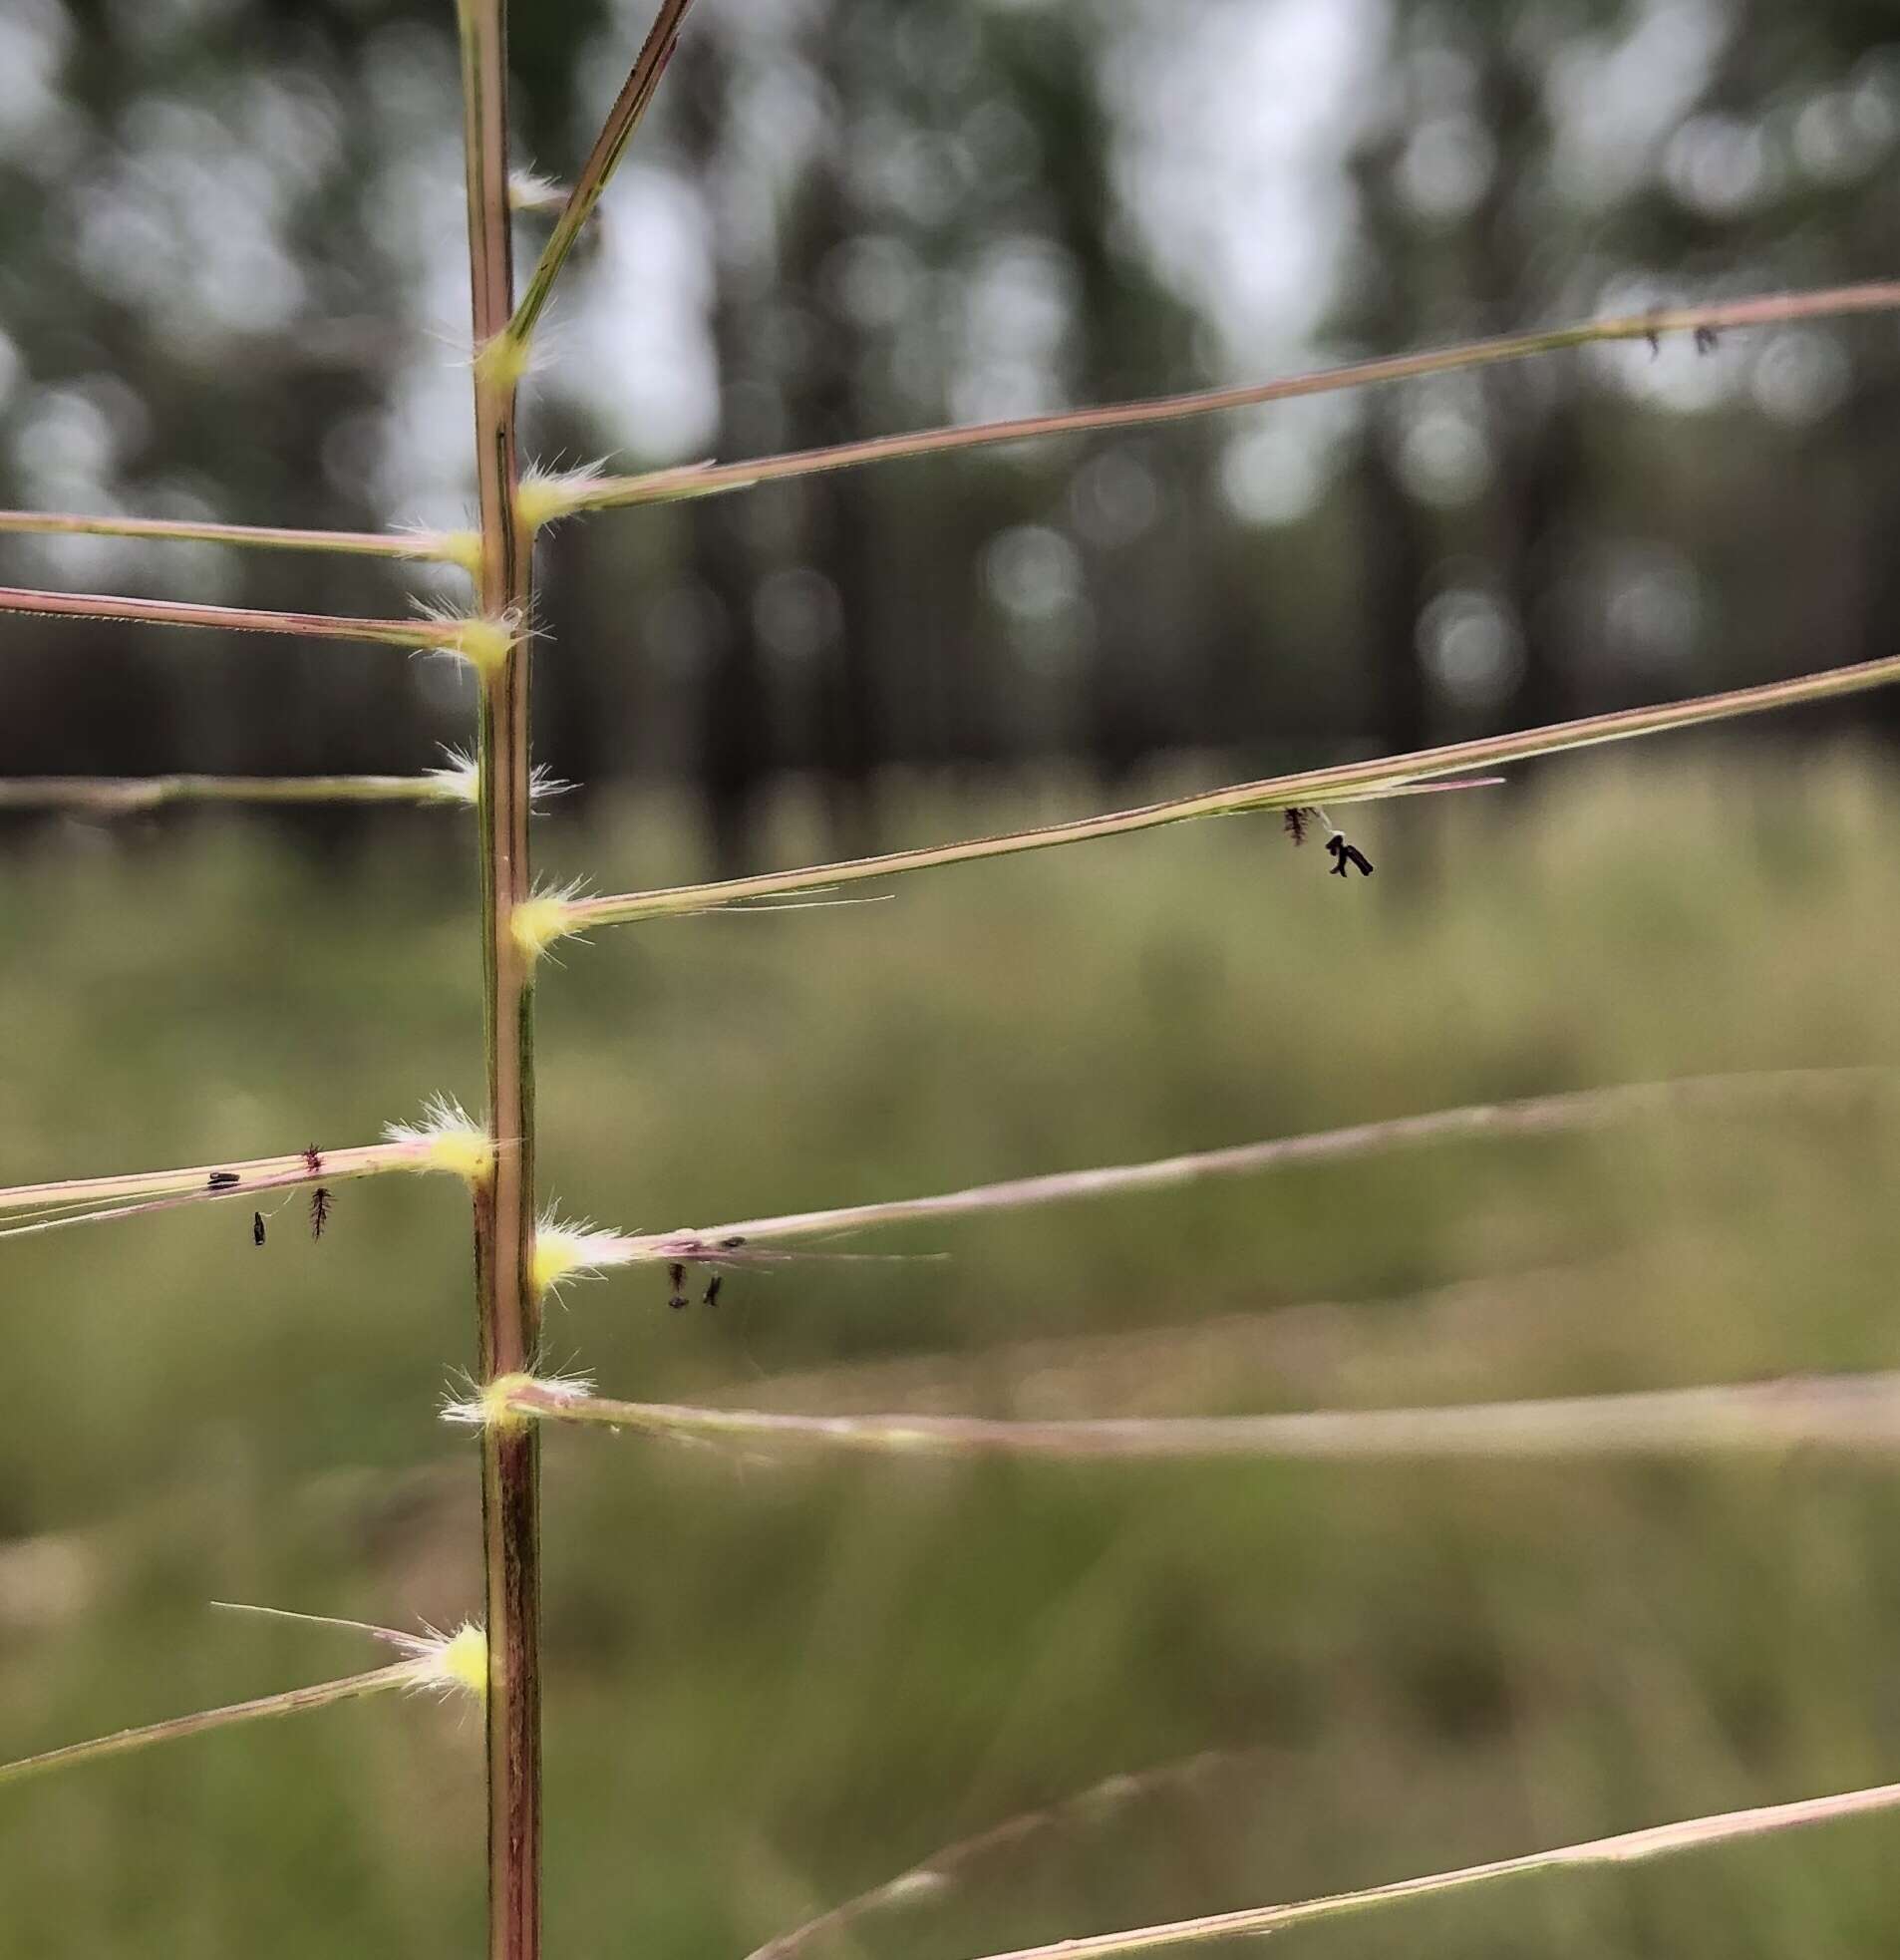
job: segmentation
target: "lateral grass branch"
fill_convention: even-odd
[[[405,1658],[373,1670],[218,1707],[61,1747],[0,1765],[0,1786],[251,1722],[299,1714],[397,1690],[433,1691],[484,1700],[487,1691],[488,1662],[486,1638],[479,1624],[466,1623],[452,1634],[411,1635],[394,1629],[365,1626],[359,1628],[400,1649]]]
[[[1666,336],[1690,335],[1701,349],[1728,330],[1900,309],[1900,281],[1889,280],[1621,315],[1468,342],[1446,348],[1375,358],[1262,382],[1137,401],[873,438],[801,452],[630,476],[599,478],[571,507],[595,509],[719,493],[843,469],[1043,439],[1103,433],[1176,421],[1232,410],[1475,369],[1602,343],[1641,341],[1654,345]]]
[[[1354,803],[1489,785],[1496,777],[1466,775],[1557,754],[1738,719],[1882,688],[1900,681],[1900,653],[1785,680],[1644,708],[1630,709],[1382,759],[1331,766],[1020,831],[854,859],[665,889],[581,898],[573,887],[545,895],[533,912],[531,929],[516,915],[516,941],[536,957],[557,939],[601,926],[745,907],[757,901],[1143,831],[1203,817]]]
[[[670,1262],[725,1243],[760,1245],[1132,1195],[1229,1177],[1257,1176],[1302,1163],[1354,1161],[1450,1142],[1587,1133],[1633,1122],[1688,1118],[1703,1119],[1862,1107],[1900,1092],[1900,1070],[1873,1065],[1827,1069],[1745,1072],[1609,1086],[1495,1103],[1461,1106],[1136,1162],[1040,1173],[925,1195],[735,1220],[660,1234],[633,1234],[604,1247],[595,1234],[594,1265]]]
[[[50,808],[79,810],[96,818],[135,815],[176,804],[217,803],[248,805],[364,804],[407,803],[475,808],[478,801],[478,768],[473,755],[449,749],[442,766],[413,775],[219,776],[189,773],[148,778],[63,776],[0,778],[0,810]],[[539,766],[530,775],[530,801],[537,805],[574,787]]]
[[[158,542],[190,542],[322,552],[410,561],[442,561],[470,569],[476,541],[471,531],[399,528],[384,532],[333,531],[168,518],[10,509],[0,510],[0,534],[83,535],[120,537]]]
[[[269,806],[361,804],[472,805],[475,801],[473,771],[466,779],[455,769],[438,769],[411,775],[334,775],[266,777],[217,776],[185,773],[151,778],[56,776],[0,779],[0,809],[65,809],[104,818],[142,814],[178,804],[205,803]]]
[[[387,1172],[451,1173],[473,1187],[486,1184],[493,1172],[494,1145],[486,1131],[450,1098],[436,1097],[427,1104],[420,1121],[387,1125],[382,1143],[331,1149],[311,1144],[298,1151],[260,1158],[223,1160],[172,1169],[0,1188],[0,1238],[29,1235],[79,1224],[236,1198],[247,1198],[306,1185],[323,1186]]]
[[[1292,1163],[1353,1159],[1445,1141],[1586,1131],[1629,1120],[1740,1115],[1770,1107],[1836,1109],[1900,1090],[1900,1071],[1868,1066],[1717,1075],[1604,1087],[1500,1103],[1465,1106],[1131,1163],[1042,1173],[933,1194],[751,1218],[657,1233],[620,1233],[543,1211],[536,1230],[530,1276],[537,1299],[556,1293],[564,1283],[632,1264],[715,1263],[726,1249],[1148,1191],[1219,1177],[1261,1174]],[[494,1166],[494,1144],[486,1130],[451,1100],[437,1097],[417,1122],[386,1125],[383,1143],[321,1151],[304,1151],[122,1175],[0,1188],[1,1237],[80,1222],[392,1171],[449,1172],[474,1187],[486,1183]]]
[[[0,587],[0,614],[116,621],[310,639],[357,641],[460,655],[484,671],[499,665],[522,636],[522,622],[510,614],[492,618],[425,607],[418,619],[365,618],[100,594]]]
[[[622,1401],[594,1396],[588,1383],[509,1375],[444,1412],[451,1421],[509,1428],[537,1419],[750,1450],[772,1444],[864,1454],[1138,1462],[1243,1459],[1280,1462],[1460,1463],[1639,1459],[1670,1460],[1725,1456],[1891,1455],[1900,1448],[1900,1373],[1806,1378],[1615,1395],[1417,1408],[1312,1411],[1247,1416],[1027,1421],[894,1413],[839,1416]]]

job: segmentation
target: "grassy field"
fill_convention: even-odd
[[[1816,1462],[1556,1468],[787,1465],[590,1434],[547,1451],[549,1951],[727,1959],[947,1843],[1129,1771],[1194,1766],[1070,1810],[823,1951],[954,1960],[990,1946],[1331,1890],[1688,1814],[1900,1777],[1900,1501],[1885,1467]],[[1877,756],[1736,761],[1657,748],[1633,766],[1550,768],[1528,792],[1374,811],[1354,823],[1380,874],[1343,885],[1258,817],[908,881],[881,905],[626,928],[565,951],[542,985],[541,1187],[579,1215],[650,1229],[1199,1147],[1496,1097],[1697,1072],[1900,1061],[1900,788]],[[670,1314],[650,1269],[577,1289],[550,1320],[550,1354],[625,1396],[748,1395],[781,1407],[1183,1413],[1560,1394],[1895,1363],[1900,1100],[1645,1123],[1602,1137],[1455,1146],[879,1239],[948,1259],[735,1275],[717,1313]],[[320,1245],[287,1209],[260,1251],[234,1206],[134,1220],[0,1245],[8,1381],[0,1443],[0,1757],[374,1662],[350,1637],[211,1613],[211,1598],[451,1625],[476,1605],[474,1452],[434,1412],[473,1344],[465,1205],[447,1182],[347,1185]],[[364,1142],[438,1090],[480,1101],[473,880],[452,817],[399,820],[350,861],[313,860],[229,821],[152,835],[74,828],[0,864],[0,1181]],[[474,1716],[418,1700],[341,1710],[0,1792],[0,1955],[467,1955],[481,1913],[479,1730]],[[1874,1820],[1628,1872],[1577,1873],[1284,1938],[1304,1954],[1863,1956],[1900,1926],[1892,1823]],[[557,815],[538,833],[549,868],[650,883],[690,863],[675,817],[633,809],[588,830]],[[904,831],[941,836],[1027,813],[915,800]],[[781,848],[812,842],[789,809]]]

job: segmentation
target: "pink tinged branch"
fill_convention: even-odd
[[[1113,405],[874,438],[799,453],[617,478],[573,478],[565,512],[704,495],[842,469],[1047,438],[1123,430],[1300,398],[1467,370],[1598,343],[1655,339],[1687,333],[1702,337],[1732,329],[1900,309],[1900,281],[1880,281],[1803,293],[1759,296],[1728,302],[1618,316],[1547,330],[1499,336],[1438,350],[1356,362],[1277,380]]]
[[[150,541],[192,542],[324,552],[412,561],[433,560],[467,565],[474,544],[471,534],[423,530],[382,532],[327,531],[194,520],[0,509],[0,534],[84,535],[120,537]]]
[[[451,1100],[437,1097],[426,1108],[420,1123],[388,1125],[382,1143],[332,1149],[309,1148],[262,1158],[234,1159],[170,1169],[0,1188],[0,1238],[30,1234],[88,1222],[394,1172],[450,1172],[472,1183],[482,1181],[492,1167],[492,1147],[485,1134]]]
[[[1900,1069],[1862,1068],[1782,1068],[1723,1076],[1681,1076],[1672,1082],[1634,1082],[1407,1116],[1155,1158],[1141,1164],[1100,1164],[1089,1170],[1057,1170],[918,1197],[891,1197],[866,1205],[840,1205],[645,1234],[561,1228],[550,1218],[542,1222],[536,1258],[548,1262],[543,1287],[567,1277],[638,1264],[740,1264],[756,1248],[785,1240],[829,1237],[890,1225],[911,1225],[1167,1189],[1215,1178],[1249,1178],[1295,1165],[1354,1160],[1440,1143],[1575,1133],[1658,1116],[1723,1116],[1810,1102],[1824,1109],[1900,1089]]]
[[[1466,1106],[1133,1163],[1040,1174],[918,1197],[758,1217],[655,1234],[590,1234],[586,1257],[575,1262],[594,1270],[610,1265],[701,1260],[729,1244],[746,1246],[1164,1190],[1215,1178],[1256,1175],[1302,1163],[1349,1160],[1441,1143],[1499,1137],[1572,1134],[1644,1117],[1722,1114],[1808,1101],[1828,1106],[1900,1089],[1900,1071],[1865,1067],[1733,1074],[1591,1089],[1502,1103]]]
[[[463,650],[466,622],[437,619],[407,620],[345,617],[95,594],[73,594],[8,587],[0,588],[0,613],[117,621],[260,633],[303,638],[366,641],[413,649]]]
[[[1892,1069],[1852,1067],[1709,1076],[1578,1091],[1505,1103],[1468,1106],[1128,1164],[1046,1173],[931,1195],[753,1218],[653,1234],[615,1233],[544,1216],[535,1230],[531,1278],[537,1293],[614,1267],[659,1263],[744,1263],[747,1251],[787,1240],[1153,1191],[1218,1177],[1252,1175],[1299,1163],[1355,1158],[1441,1142],[1586,1131],[1634,1118],[1742,1112],[1767,1104],[1809,1101],[1830,1108],[1852,1098],[1891,1093],[1900,1081]],[[446,1171],[478,1183],[492,1166],[488,1136],[451,1101],[437,1098],[420,1123],[390,1125],[383,1143],[321,1150],[314,1170],[307,1151],[145,1172],[0,1187],[0,1238],[83,1222],[395,1171]]]
[[[519,1379],[508,1386],[500,1406],[511,1416],[747,1448],[775,1444],[887,1455],[1124,1461],[1248,1459],[1290,1462],[1472,1462],[1778,1455],[1795,1451],[1887,1455],[1900,1448],[1900,1374],[1874,1374],[1591,1397],[1456,1406],[1200,1418],[1134,1418],[1038,1422],[896,1414],[827,1417],[753,1410],[626,1402],[594,1396],[568,1384]]]
[[[1024,831],[708,883],[566,901],[554,919],[540,921],[540,945],[597,926],[714,910],[757,900],[1127,834],[1208,817],[1367,801],[1448,786],[1445,777],[1875,690],[1900,681],[1900,654],[1796,678],[1653,707],[1631,709],[1439,748],[1273,778]]]

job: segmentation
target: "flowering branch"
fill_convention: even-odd
[[[574,475],[565,480],[565,495],[548,518],[585,510],[719,493],[829,471],[1038,439],[1143,427],[1251,406],[1473,369],[1597,343],[1656,339],[1688,333],[1701,339],[1731,329],[1900,308],[1900,281],[1880,281],[1803,293],[1758,296],[1735,301],[1610,317],[1553,329],[1492,337],[1444,349],[1360,361],[1282,379],[1140,401],[874,438],[792,454],[620,477]]]
[[[507,642],[514,636],[488,621],[431,617],[409,620],[346,617],[96,594],[74,594],[0,586],[0,613],[110,620],[326,639],[369,641],[410,649],[429,648],[460,653],[480,663],[491,657],[488,642],[497,633]]]
[[[0,1785],[260,1719],[297,1714],[399,1689],[442,1689],[481,1695],[485,1686],[485,1640],[479,1627],[466,1624],[454,1636],[411,1636],[391,1629],[364,1628],[406,1651],[406,1659],[370,1671],[191,1714],[67,1746],[0,1765]]]
[[[1895,1088],[1900,1074],[1880,1066],[1729,1074],[1589,1089],[1513,1101],[1460,1107],[1140,1162],[1035,1175],[918,1197],[753,1218],[661,1234],[584,1234],[574,1257],[576,1267],[669,1262],[737,1240],[760,1244],[1172,1188],[1213,1178],[1259,1174],[1298,1163],[1356,1158],[1447,1141],[1591,1131],[1631,1118],[1721,1112],[1797,1098],[1829,1099]]]
[[[429,1103],[421,1123],[388,1125],[383,1143],[328,1150],[312,1145],[298,1152],[170,1169],[0,1188],[0,1216],[25,1217],[32,1222],[0,1226],[0,1237],[18,1236],[84,1222],[310,1185],[338,1182],[391,1171],[453,1173],[474,1184],[486,1178],[492,1167],[494,1148],[485,1131],[446,1098]]]
[[[1900,1448],[1900,1372],[1575,1398],[1406,1409],[1330,1411],[1227,1417],[1024,1421],[900,1414],[832,1416],[620,1401],[594,1396],[584,1386],[523,1376],[501,1386],[486,1415],[491,1422],[525,1418],[730,1445],[782,1444],[826,1447],[858,1453],[1142,1461],[1242,1458],[1277,1461],[1465,1461],[1696,1457],[1715,1453],[1775,1454],[1796,1450],[1887,1453]],[[456,1420],[473,1421],[468,1404],[457,1404]]]
[[[424,530],[380,532],[336,531],[249,525],[203,520],[143,517],[0,509],[0,534],[98,535],[162,541],[201,542],[247,547],[319,551],[413,561],[433,560],[469,566],[475,543],[473,532]]]
[[[228,803],[254,805],[397,803],[470,805],[474,800],[449,771],[434,771],[416,775],[344,775],[289,777],[227,777],[199,774],[181,774],[153,778],[51,776],[0,779],[0,809],[68,809],[102,817],[134,815],[180,803]]]
[[[517,361],[524,356],[558,274],[647,110],[677,46],[681,26],[693,0],[663,0],[654,23],[564,204],[502,336]]]
[[[537,953],[560,938],[599,926],[715,910],[752,901],[1125,834],[1206,817],[1347,803],[1455,786],[1430,779],[1841,697],[1900,682],[1900,654],[1778,682],[1652,707],[1632,709],[1361,763],[1352,763],[1244,784],[1137,808],[1021,831],[869,857],[646,892],[540,900],[524,922],[533,929],[528,949]]]

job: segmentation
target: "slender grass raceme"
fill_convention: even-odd
[[[402,1651],[405,1658],[369,1671],[187,1715],[56,1749],[0,1765],[0,1785],[200,1735],[221,1728],[324,1708],[397,1689],[460,1692],[482,1697],[486,1676],[485,1641],[480,1627],[468,1623],[452,1634],[411,1635],[390,1629],[359,1627]]]
[[[221,777],[187,773],[158,778],[24,777],[0,781],[0,809],[66,809],[99,817],[137,815],[174,804],[204,802],[262,805],[380,803],[463,805],[473,802],[473,776],[445,769],[408,776],[315,776],[300,778]]]
[[[455,1173],[475,1187],[488,1181],[495,1156],[491,1138],[454,1102],[440,1096],[430,1102],[420,1122],[389,1124],[381,1143],[334,1149],[306,1148],[281,1155],[158,1171],[0,1188],[0,1237],[201,1203],[223,1202],[262,1193],[347,1180],[394,1171]]]
[[[1125,1460],[1248,1458],[1285,1461],[1461,1461],[1763,1454],[1809,1451],[1888,1453],[1900,1448],[1900,1373],[1557,1400],[1395,1410],[1350,1410],[1220,1418],[1006,1421],[912,1415],[808,1416],[755,1410],[632,1403],[594,1396],[582,1382],[519,1376],[492,1383],[482,1398],[450,1403],[444,1415],[457,1423],[510,1425],[532,1419],[701,1442],[803,1445],[874,1454]]]
[[[1102,1960],[1108,1955],[1158,1950],[1276,1932],[1300,1924],[1374,1911],[1392,1905],[1497,1883],[1528,1874],[1577,1867],[1639,1864],[1686,1851],[1883,1811],[1900,1806],[1900,1783],[1789,1802],[1698,1817],[1355,1891],[1279,1905],[1247,1909],[1108,1934],[1079,1937],[991,1956],[989,1960]]]
[[[1900,653],[1770,683],[1404,754],[1321,767],[1006,834],[649,891],[618,893],[534,882],[528,820],[536,801],[560,789],[532,767],[529,742],[535,536],[562,518],[992,445],[1157,425],[1192,416],[1534,359],[1585,346],[1900,310],[1900,282],[1882,282],[1617,316],[1192,395],[1094,407],[630,476],[522,466],[518,392],[563,268],[654,100],[688,19],[691,0],[662,0],[594,144],[566,188],[511,167],[503,0],[458,0],[471,295],[471,381],[476,520],[468,530],[343,532],[55,512],[0,511],[0,531],[205,542],[449,564],[469,577],[466,596],[405,618],[359,618],[105,595],[0,588],[0,611],[380,644],[453,655],[474,671],[473,747],[441,768],[397,776],[31,778],[0,784],[0,807],[61,807],[103,817],[178,803],[405,802],[471,809],[478,873],[485,1082],[479,1118],[443,1099],[374,1142],[0,1188],[0,1238],[236,1199],[264,1230],[264,1195],[308,1186],[313,1230],[321,1231],[335,1183],[393,1172],[453,1174],[471,1194],[475,1336],[474,1369],[443,1412],[478,1449],[482,1507],[482,1610],[451,1636],[365,1628],[400,1656],[372,1671],[166,1720],[0,1765],[0,1784],[227,1727],[412,1687],[474,1694],[485,1716],[490,1960],[536,1960],[542,1919],[540,1446],[549,1425],[598,1427],[702,1443],[937,1456],[1424,1462],[1890,1452],[1900,1445],[1900,1378],[1884,1372],[1543,1401],[1174,1418],[1014,1421],[934,1413],[835,1416],[600,1397],[587,1379],[542,1372],[542,1311],[566,1284],[624,1265],[665,1267],[669,1305],[687,1306],[687,1272],[711,1305],[728,1266],[803,1257],[899,1256],[785,1245],[880,1227],[958,1221],[1462,1140],[1536,1137],[1662,1117],[1758,1119],[1793,1102],[1891,1098],[1895,1082],[1879,1069],[1764,1073],[1610,1087],[1435,1112],[1133,1162],[1036,1173],[934,1194],[737,1218],[724,1224],[618,1231],[564,1218],[536,1195],[535,1008],[543,954],[593,927],[702,913],[863,902],[844,887],[1219,816],[1282,812],[1296,838],[1331,806],[1481,788],[1505,765],[1846,696],[1900,682]],[[1258,1933],[1557,1867],[1637,1861],[1900,1804],[1900,1785],[1676,1823],[1350,1893],[1029,1948],[1005,1960],[1074,1960]],[[1001,1826],[762,1949],[773,1960],[972,1857],[1015,1826]],[[551,231],[516,296],[510,218],[516,210],[553,210]],[[1334,832],[1340,871],[1370,860]]]

